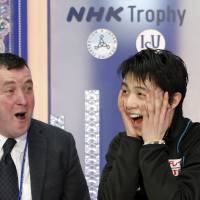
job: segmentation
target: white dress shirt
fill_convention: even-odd
[[[17,170],[19,187],[20,187],[21,171],[23,158],[26,141],[27,135],[27,133],[15,139],[17,143],[16,143],[11,152],[11,156],[15,164]],[[26,153],[25,157],[24,172],[23,179],[23,183],[22,196],[21,200],[32,200],[31,190],[30,173],[29,167],[28,152],[28,147]],[[2,158],[3,154],[3,148],[2,148],[7,139],[7,138],[1,135],[0,136],[0,159]]]

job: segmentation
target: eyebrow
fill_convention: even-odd
[[[2,85],[5,86],[15,84],[15,82],[13,81],[7,81]]]
[[[33,83],[32,79],[29,79],[25,81],[25,84],[28,83],[34,84]]]
[[[124,82],[122,82],[121,85],[122,86],[128,87],[128,85]]]
[[[9,85],[7,86],[15,84],[15,81],[7,81],[2,85],[4,86],[6,86]],[[23,83],[28,84],[30,83],[31,84],[33,84],[33,83],[32,79],[28,79]]]

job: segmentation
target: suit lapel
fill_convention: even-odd
[[[46,163],[46,158],[47,146],[46,139],[42,134],[42,130],[40,130],[40,128],[34,120],[32,120],[32,123],[28,133],[28,141],[29,161],[30,175],[31,183],[32,199],[35,200],[40,200],[41,198],[43,187],[45,171]]]

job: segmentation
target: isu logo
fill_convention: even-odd
[[[148,29],[143,31],[137,36],[136,43],[136,47],[138,51],[148,48],[159,49],[165,49],[165,39],[163,35],[158,30],[152,29]]]
[[[181,170],[181,163],[182,159],[181,158],[179,159],[169,159],[168,162],[172,170],[172,172],[174,176],[178,176]]]

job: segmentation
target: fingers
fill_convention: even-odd
[[[163,91],[159,89],[156,89],[154,93],[155,110],[154,122],[155,124],[159,124],[160,120],[161,110],[162,110],[163,98]]]
[[[155,112],[155,104],[154,97],[155,99],[154,94],[154,92],[150,92],[152,93],[148,93],[146,97],[146,111],[149,113],[147,113],[149,118],[151,118],[151,116],[153,116]]]
[[[169,97],[168,92],[164,92],[159,88],[152,90],[152,92],[147,95],[146,101],[146,105],[141,106],[141,112],[143,116],[143,130],[144,131],[148,132],[148,137],[144,132],[142,133],[146,135],[143,136],[150,139],[155,138],[160,138],[162,139],[168,127],[169,127],[170,121],[172,114],[169,104]]]
[[[148,93],[146,99],[146,108],[147,106],[146,110],[148,111],[148,115],[149,119],[150,120],[155,123],[159,123],[160,114],[162,105],[163,97],[163,91],[161,89],[157,88],[153,88],[151,93]]]
[[[173,116],[173,112],[174,114],[173,110],[169,104],[168,102],[168,104],[165,116],[165,125],[164,129],[167,130],[169,127],[171,123]],[[165,134],[164,132],[163,134]]]
[[[143,117],[143,123],[145,123],[148,119],[149,121],[149,118],[148,109],[146,105],[142,105],[141,108],[141,114]]]
[[[160,110],[160,121],[163,122],[165,120],[167,111],[169,106],[169,97],[168,92],[165,92],[163,98],[162,102],[162,106]]]
[[[152,93],[150,93],[147,95],[146,104],[148,112],[149,118],[154,118],[154,121],[159,122],[159,120],[162,114],[162,119],[164,115],[165,117],[166,110],[169,103],[168,102],[168,92],[165,92],[165,93],[160,89],[156,88]]]

